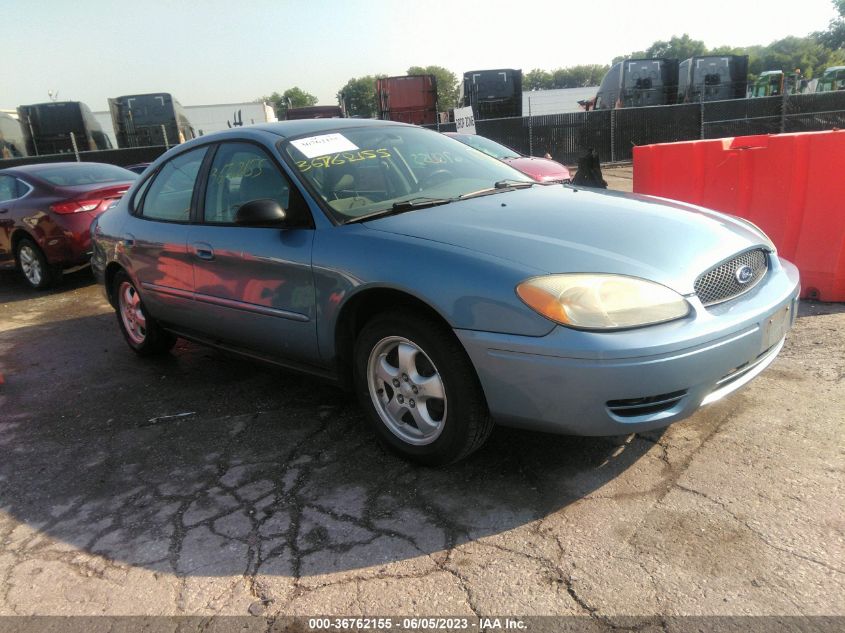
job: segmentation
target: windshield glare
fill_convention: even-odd
[[[493,158],[470,148],[439,133],[421,128],[390,125],[326,131],[314,136],[290,140],[284,143],[281,150],[293,160],[301,175],[324,200],[337,220],[341,222],[393,208],[394,203],[408,200],[433,199],[455,199],[463,195],[492,187],[499,181],[533,182],[530,178]]]

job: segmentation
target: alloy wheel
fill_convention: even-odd
[[[444,382],[432,361],[420,347],[408,339],[397,336],[389,336],[379,341],[370,352],[367,369],[367,379],[370,396],[381,419],[391,432],[405,442],[414,445],[426,445],[435,441],[441,434],[446,422],[447,402]]]
[[[118,296],[120,314],[122,322],[127,333],[132,342],[136,345],[142,345],[147,337],[146,322],[146,318],[142,309],[140,297],[134,286],[129,281],[123,281],[120,286]]]
[[[38,286],[41,284],[43,277],[43,272],[41,261],[38,255],[30,245],[23,245],[19,251],[19,259],[22,272],[31,285]]]

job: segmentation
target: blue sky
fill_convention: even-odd
[[[0,66],[0,109],[48,100],[48,90],[57,91],[60,99],[85,101],[94,110],[106,110],[106,98],[125,94],[164,91],[173,93],[185,106],[246,101],[296,85],[319,97],[321,103],[335,103],[334,94],[349,78],[374,73],[403,74],[410,65],[443,65],[459,75],[467,70],[502,67],[550,69],[584,63],[607,63],[616,55],[647,47],[651,42],[686,32],[710,46],[764,44],[787,35],[802,35],[825,28],[835,14],[830,0],[804,0],[800,3],[777,0],[667,0],[660,2],[637,0],[522,1],[428,0],[406,1],[372,0],[314,0],[307,2],[276,0],[74,0],[0,0],[0,13],[3,17],[3,62]]]

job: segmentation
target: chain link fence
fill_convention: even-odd
[[[66,152],[57,154],[10,158],[0,161],[0,169],[23,165],[62,162],[68,161],[89,162],[98,162],[111,164],[119,166],[126,166],[153,161],[163,154],[168,148],[164,146],[154,146],[150,147],[143,147],[86,151],[80,151],[76,154]]]
[[[657,143],[751,135],[825,130],[845,127],[845,91],[824,93],[727,100],[675,105],[590,111],[516,118],[476,120],[476,132],[526,154],[541,156],[547,153],[560,163],[573,164],[589,149],[596,149],[602,162],[621,162],[631,160],[634,146]],[[425,126],[442,132],[455,131],[454,123]]]
[[[602,162],[621,162],[631,160],[634,146],[657,143],[760,134],[813,131],[845,127],[845,91],[823,93],[728,100],[676,105],[574,112],[476,121],[476,133],[502,143],[526,155],[542,156],[548,153],[558,162],[573,165],[589,149],[596,149]],[[123,166],[154,160],[166,150],[166,146],[87,151],[80,146],[76,152],[0,160],[0,168],[25,164],[73,160],[105,162]],[[455,132],[455,123],[425,125],[442,132]]]

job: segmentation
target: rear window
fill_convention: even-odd
[[[76,165],[69,165],[43,168],[38,170],[34,175],[56,186],[69,186],[131,181],[137,179],[137,174],[123,168],[112,165],[102,164],[88,164],[83,163]]]

